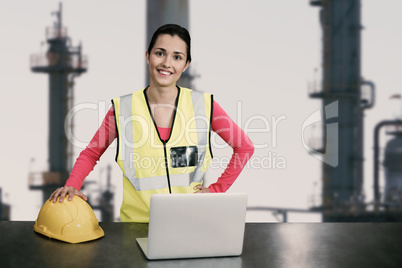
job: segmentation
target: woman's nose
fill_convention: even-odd
[[[164,67],[170,67],[171,65],[171,58],[167,56],[168,57],[165,57],[162,63]]]

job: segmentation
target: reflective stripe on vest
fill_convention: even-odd
[[[205,155],[207,147],[208,132],[204,131],[199,133],[197,130],[198,145],[198,149],[199,159],[198,164],[194,172],[194,175],[192,179],[193,182],[201,182],[203,179],[205,173],[201,169]],[[201,116],[199,117],[205,116],[205,102],[203,98],[203,94],[192,90],[191,95],[193,101],[194,113],[196,117]],[[203,128],[202,124],[200,120],[196,120],[196,128],[199,130]]]
[[[167,176],[164,165],[163,144],[157,133],[145,99],[144,90],[113,99],[118,135],[118,150],[116,159],[124,174],[136,191],[146,191],[167,188],[168,184]],[[206,93],[194,91],[182,87],[179,91],[179,97],[171,132],[171,136],[166,144],[168,169],[171,187],[188,187],[192,183],[202,183],[207,168],[211,160],[212,155],[209,146],[210,124],[212,109],[212,95]],[[191,151],[190,147],[197,149],[197,166],[173,167],[172,158],[172,152],[183,150],[186,154]],[[194,133],[193,139],[189,136],[182,136],[189,134],[185,131]],[[180,155],[189,162],[185,155]],[[139,130],[143,133],[138,133],[133,129]]]

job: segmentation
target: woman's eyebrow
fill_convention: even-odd
[[[172,53],[176,54],[180,54],[185,55],[183,52],[179,51],[175,51]],[[162,48],[154,48],[160,50],[164,52],[166,52],[166,49]]]

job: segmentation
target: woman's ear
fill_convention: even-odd
[[[149,66],[149,55],[147,50],[145,53],[147,63]]]
[[[190,64],[190,61],[187,61],[185,66],[183,70],[183,73],[186,71]]]

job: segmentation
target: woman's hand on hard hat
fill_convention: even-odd
[[[211,193],[209,189],[201,185],[198,185],[194,187],[194,190],[199,190],[194,193]]]
[[[57,198],[60,197],[59,202],[63,202],[63,201],[67,194],[68,196],[68,200],[71,201],[74,195],[76,195],[80,197],[84,200],[87,201],[87,197],[84,194],[73,187],[69,186],[65,186],[57,189],[52,193],[49,199],[51,201],[56,202]]]

